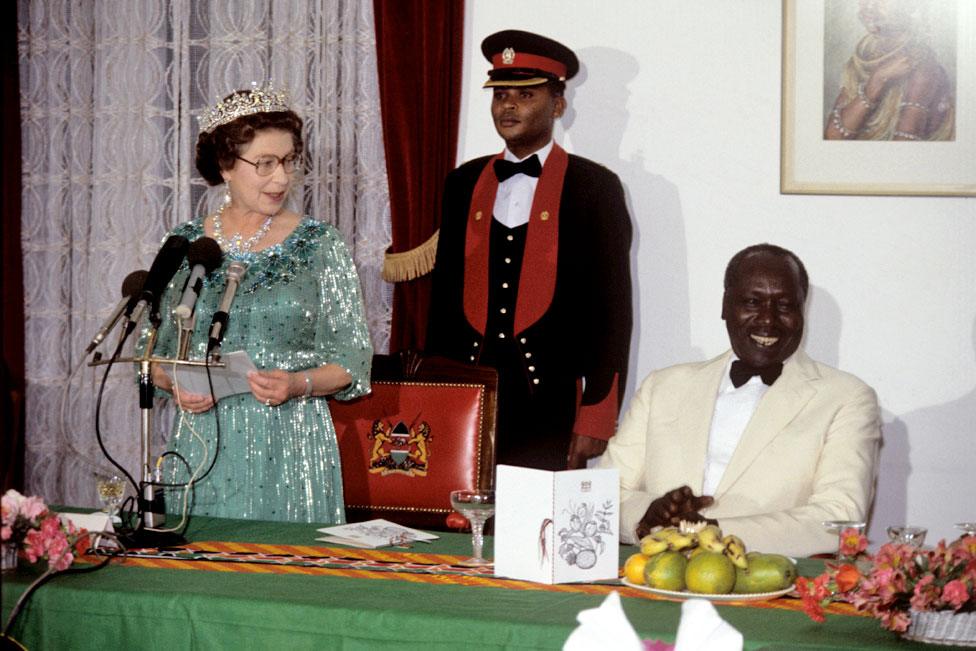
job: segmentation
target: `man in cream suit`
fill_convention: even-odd
[[[798,349],[802,336],[808,281],[802,262],[791,252],[767,243],[747,248],[734,256],[727,267],[722,312],[733,349],[712,360],[675,366],[651,373],[639,389],[599,465],[619,468],[621,484],[621,540],[633,543],[653,527],[677,524],[681,519],[718,521],[724,532],[739,535],[750,549],[799,556],[836,551],[837,538],[822,527],[825,520],[864,521],[871,501],[880,433],[878,406],[874,391],[856,377],[813,361]]]

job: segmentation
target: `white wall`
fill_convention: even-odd
[[[602,163],[619,174],[627,190],[636,236],[633,251],[636,324],[627,397],[641,378],[657,367],[719,355],[729,345],[720,315],[721,276],[729,256],[745,246],[766,240],[792,249],[806,262],[813,288],[808,308],[806,351],[815,358],[858,375],[877,389],[884,416],[884,443],[870,539],[882,543],[886,525],[907,523],[928,526],[930,540],[957,535],[952,523],[976,520],[976,280],[976,201],[972,198],[801,196],[779,194],[781,8],[779,0],[605,0],[601,2],[554,0],[468,0],[464,89],[459,161],[503,148],[490,123],[487,91],[481,90],[488,64],[480,55],[480,40],[495,31],[514,27],[548,35],[572,47],[581,59],[583,72],[569,86],[570,109],[557,132],[557,139],[569,150]]]

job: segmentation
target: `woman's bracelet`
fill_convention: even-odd
[[[840,134],[845,138],[850,138],[856,135],[856,131],[851,131],[844,126],[842,122],[839,108],[835,107],[831,113],[831,123]]]
[[[899,104],[899,108],[912,108],[917,109],[924,112],[928,112],[928,107],[920,103],[911,101],[903,101]]]
[[[303,395],[303,398],[308,398],[312,396],[312,382],[308,370],[303,372],[304,375],[305,387]]]
[[[877,105],[877,103],[872,101],[867,97],[865,92],[864,83],[860,82],[857,88],[857,97],[864,105],[869,111],[874,109]]]

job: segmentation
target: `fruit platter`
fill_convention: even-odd
[[[640,540],[640,551],[628,558],[624,566],[623,584],[661,596],[674,599],[702,598],[714,601],[753,601],[773,599],[793,591],[797,573],[795,561],[784,555],[747,552],[744,542],[735,535],[725,535],[716,524],[682,522],[680,526],[663,528],[649,534]]]

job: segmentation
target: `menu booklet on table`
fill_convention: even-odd
[[[369,521],[340,525],[318,529],[317,531],[328,535],[315,538],[319,541],[334,543],[363,548],[376,548],[388,546],[407,546],[414,542],[428,542],[439,537],[436,535],[419,530],[410,528],[382,519],[375,519]]]
[[[497,468],[494,555],[495,575],[549,584],[595,581],[618,578],[619,542],[619,472],[615,469],[585,469],[553,472],[499,464]]]

